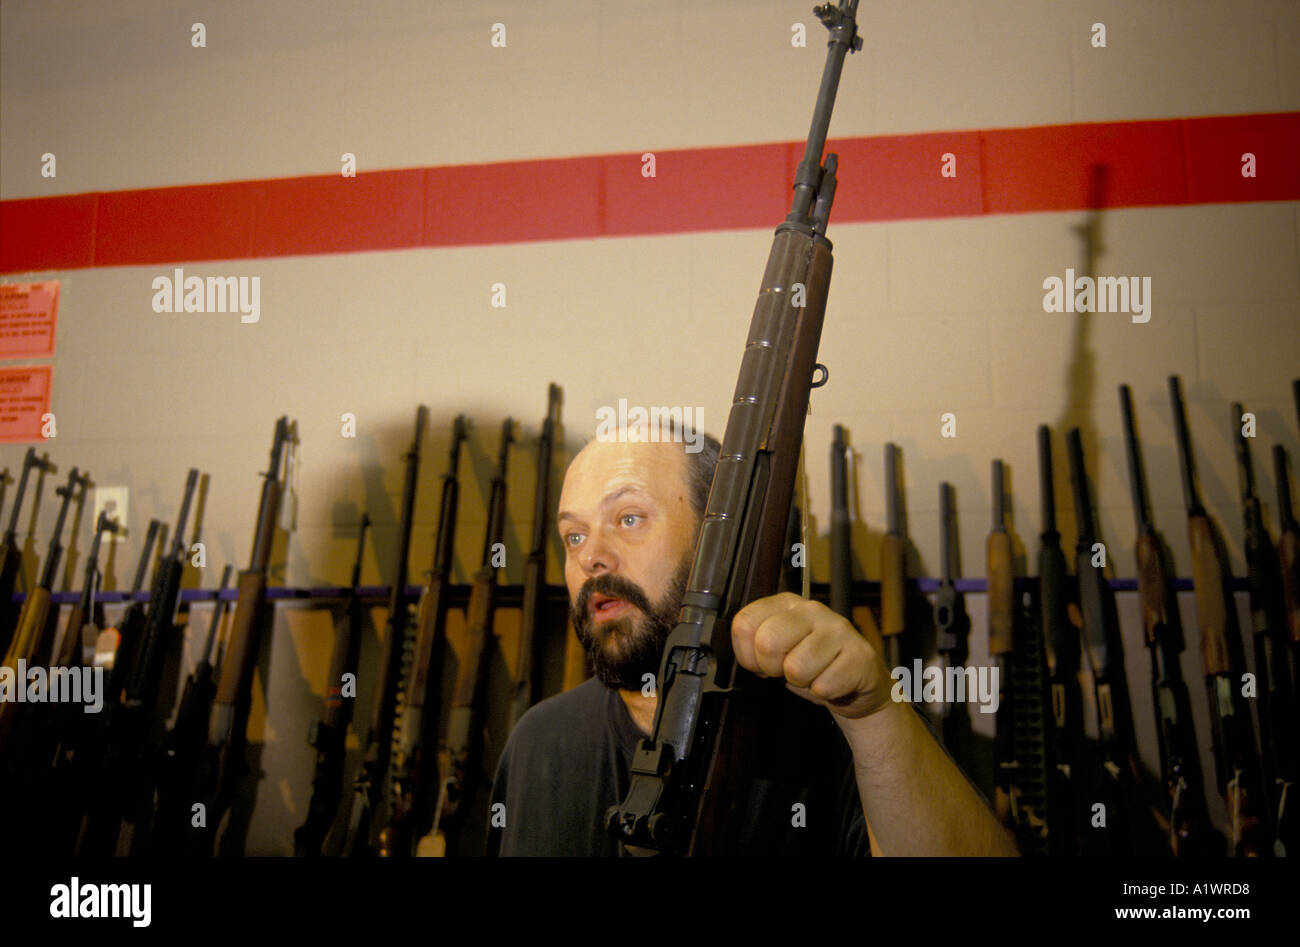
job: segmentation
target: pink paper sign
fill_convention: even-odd
[[[0,368],[0,442],[42,442],[46,440],[42,434],[42,416],[49,411],[52,376],[52,365],[37,365],[21,367]]]
[[[56,328],[59,293],[59,282],[54,280],[36,283],[15,284],[0,284],[0,359],[53,356],[55,352]]]

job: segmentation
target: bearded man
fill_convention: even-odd
[[[564,479],[556,521],[566,551],[564,568],[574,628],[591,658],[595,676],[577,688],[539,702],[517,723],[500,758],[491,798],[505,822],[489,830],[489,854],[578,856],[630,854],[604,827],[605,811],[623,800],[629,785],[629,765],[638,743],[652,731],[656,700],[643,685],[659,671],[664,643],[677,620],[719,450],[717,439],[705,438],[699,451],[689,452],[681,442],[632,440],[593,440],[572,460]],[[846,620],[822,604],[785,593],[750,602],[732,621],[735,660],[750,672],[785,681],[787,702],[764,735],[753,786],[744,807],[743,854],[914,855],[1016,855],[1014,841],[910,705],[891,700],[892,679],[877,649]]]

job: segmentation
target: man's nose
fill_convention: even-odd
[[[619,562],[616,549],[603,529],[598,528],[590,533],[579,558],[583,571],[589,575],[597,575],[618,570]]]

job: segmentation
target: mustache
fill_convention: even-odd
[[[584,615],[588,614],[591,596],[599,594],[621,599],[636,607],[646,614],[650,614],[652,610],[651,604],[643,589],[638,585],[625,577],[610,573],[606,573],[589,579],[584,583],[574,604],[574,610],[577,614]]]

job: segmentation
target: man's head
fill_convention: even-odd
[[[557,524],[566,551],[565,572],[575,630],[591,657],[596,674],[607,686],[640,689],[644,675],[657,673],[664,643],[676,620],[720,447],[715,438],[704,436],[699,452],[688,453],[683,442],[591,441],[570,463],[561,492]]]

